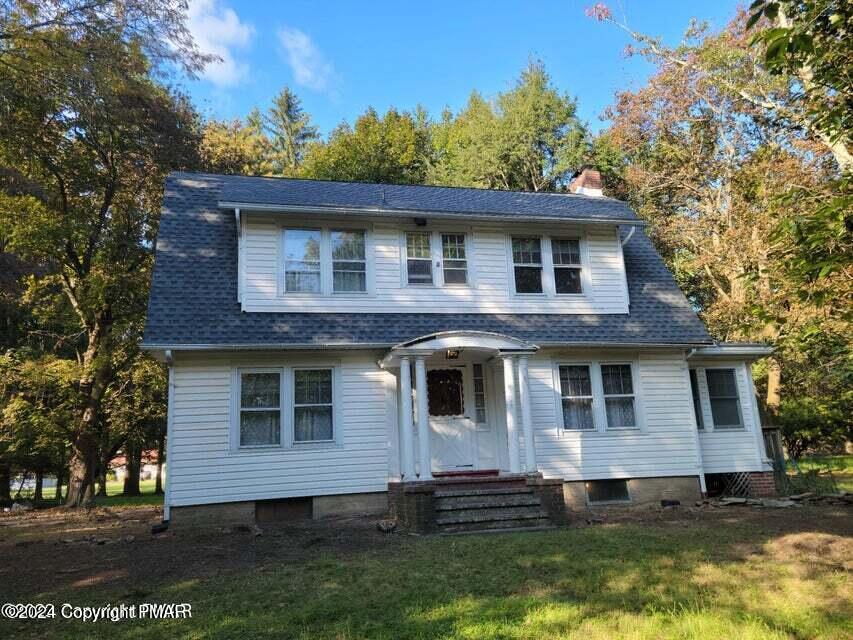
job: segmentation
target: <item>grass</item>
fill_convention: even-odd
[[[142,496],[123,496],[123,482],[117,481],[107,481],[107,497],[96,497],[95,501],[97,505],[106,506],[155,505],[160,505],[163,501],[163,494],[154,494],[155,486],[155,480],[140,480],[140,489]],[[53,503],[56,493],[56,487],[44,487],[43,492],[44,503]],[[22,498],[28,499],[32,497],[33,489],[20,491]],[[13,487],[13,497],[16,492]]]
[[[820,473],[831,472],[834,479],[840,491],[844,491],[853,492],[853,455],[834,455],[830,456],[811,456],[805,457],[797,461],[797,465],[802,472],[817,471]],[[793,465],[790,465],[792,472],[794,469]]]
[[[853,632],[853,596],[845,566],[845,537],[818,532],[791,534],[749,522],[700,527],[682,522],[645,526],[625,524],[546,532],[439,538],[406,539],[389,549],[342,554],[306,552],[304,560],[263,564],[244,571],[174,581],[161,586],[141,585],[136,600],[192,604],[192,619],[88,624],[65,621],[35,623],[27,629],[37,638],[93,638],[108,633],[139,640],[159,638],[327,638],[332,639],[463,638],[467,639],[580,638],[686,638],[849,638]],[[79,590],[43,593],[41,600],[79,605],[126,601],[128,594]]]

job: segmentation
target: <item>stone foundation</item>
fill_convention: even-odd
[[[283,522],[310,518],[317,519],[335,516],[370,515],[382,515],[388,511],[388,494],[384,492],[362,493],[251,501],[175,507],[171,508],[170,525],[184,527],[252,525],[257,522]]]
[[[774,475],[773,472],[752,472],[749,478],[750,496],[755,498],[770,497],[774,497],[778,495],[776,488]]]
[[[687,505],[701,499],[701,490],[698,476],[684,476],[682,477],[660,477],[627,479],[628,494],[631,500],[624,502],[615,502],[611,504],[639,505],[659,502],[663,500],[678,500],[682,505]],[[585,485],[585,481],[570,481],[563,484],[563,494],[566,507],[572,510],[585,510],[589,507]]]

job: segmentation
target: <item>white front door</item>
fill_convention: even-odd
[[[432,367],[427,372],[428,402],[431,440],[432,471],[462,471],[476,469],[476,458],[475,449],[476,441],[475,426],[471,412],[474,407],[471,386],[471,378],[468,365]]]

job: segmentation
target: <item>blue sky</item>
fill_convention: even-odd
[[[617,90],[640,87],[651,67],[639,58],[627,58],[621,53],[629,39],[614,26],[597,22],[583,13],[594,0],[528,1],[385,2],[331,1],[252,2],[248,0],[190,0],[190,27],[202,49],[223,57],[223,62],[209,66],[201,78],[186,85],[204,116],[220,118],[242,117],[256,105],[264,108],[283,85],[292,86],[324,135],[343,120],[351,121],[371,105],[381,112],[391,106],[408,110],[421,103],[436,118],[446,105],[455,111],[464,105],[473,88],[488,96],[509,88],[531,56],[543,60],[557,88],[578,98],[580,116],[596,129],[602,126],[599,117]],[[623,0],[606,2],[616,16],[623,16],[632,28],[662,37],[669,43],[678,43],[692,16],[709,22],[714,29],[723,27],[739,4],[729,0],[697,1]]]

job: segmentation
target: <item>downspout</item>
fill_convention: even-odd
[[[173,469],[172,460],[174,421],[174,392],[175,388],[174,375],[174,360],[172,350],[165,351],[165,358],[168,368],[167,414],[166,453],[166,484],[164,498],[163,523],[168,526],[170,519],[171,495],[171,478]]]

